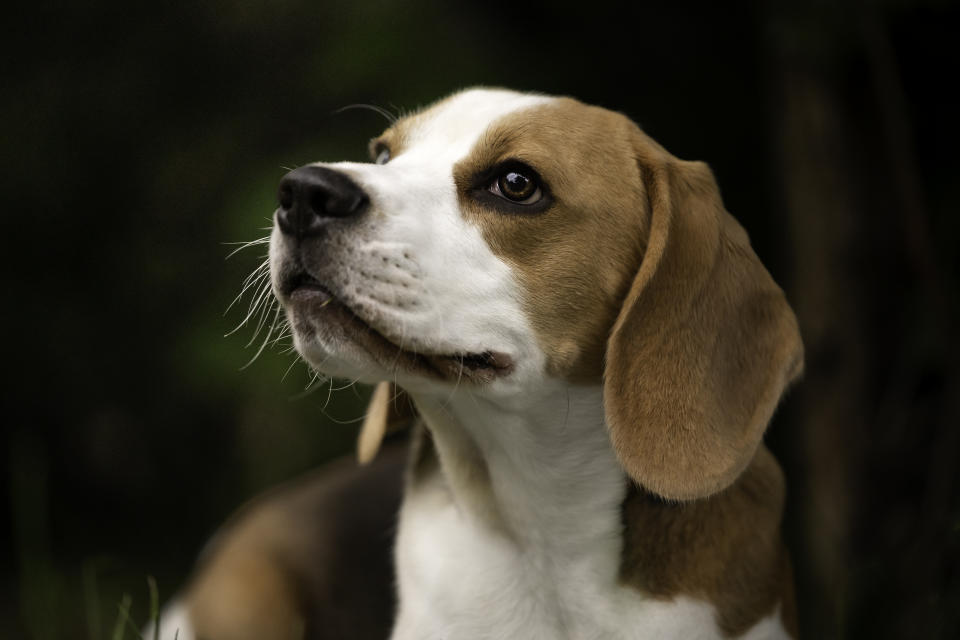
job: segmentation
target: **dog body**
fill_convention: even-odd
[[[395,123],[370,146],[377,163],[316,164],[295,170],[283,179],[270,249],[274,292],[286,311],[295,346],[308,363],[326,374],[379,384],[364,431],[361,458],[370,458],[394,413],[413,412],[416,423],[395,547],[398,602],[392,640],[528,638],[783,638],[795,636],[789,566],[779,535],[784,490],[781,472],[760,439],[782,392],[802,369],[802,349],[793,313],[754,254],[742,229],[724,209],[707,166],[675,159],[622,115],[563,98],[481,89],[462,92]]]

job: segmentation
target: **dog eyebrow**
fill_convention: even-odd
[[[514,152],[519,137],[517,133],[494,123],[482,134],[468,154],[454,165],[453,172],[455,182],[461,190],[465,190],[472,186],[477,179],[508,158],[514,158],[529,164],[537,164],[523,154],[518,154]]]

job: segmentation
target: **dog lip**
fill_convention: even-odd
[[[284,293],[291,301],[314,302],[326,303],[333,299],[334,295],[315,278],[305,272],[299,272],[288,279],[283,286]]]
[[[451,361],[453,365],[474,370],[488,369],[498,373],[507,373],[512,370],[514,364],[512,359],[508,354],[488,350],[483,352],[475,353],[466,353],[458,355],[440,356],[427,356],[437,360]]]

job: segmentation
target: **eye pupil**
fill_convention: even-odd
[[[379,150],[376,157],[375,162],[377,164],[386,164],[391,158],[390,150],[384,147]]]
[[[536,189],[536,185],[534,181],[525,175],[514,171],[508,171],[500,179],[499,187],[504,196],[513,200],[524,200],[530,197]]]

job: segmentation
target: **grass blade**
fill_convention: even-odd
[[[160,636],[159,596],[159,592],[155,578],[152,576],[147,576],[147,580],[150,600],[149,604],[150,608],[149,612],[150,618],[154,625],[153,636],[153,640],[159,640]]]
[[[129,611],[132,601],[130,594],[124,594],[122,598],[121,602],[118,606],[119,613],[111,636],[111,640],[123,640],[125,626],[129,617]]]

